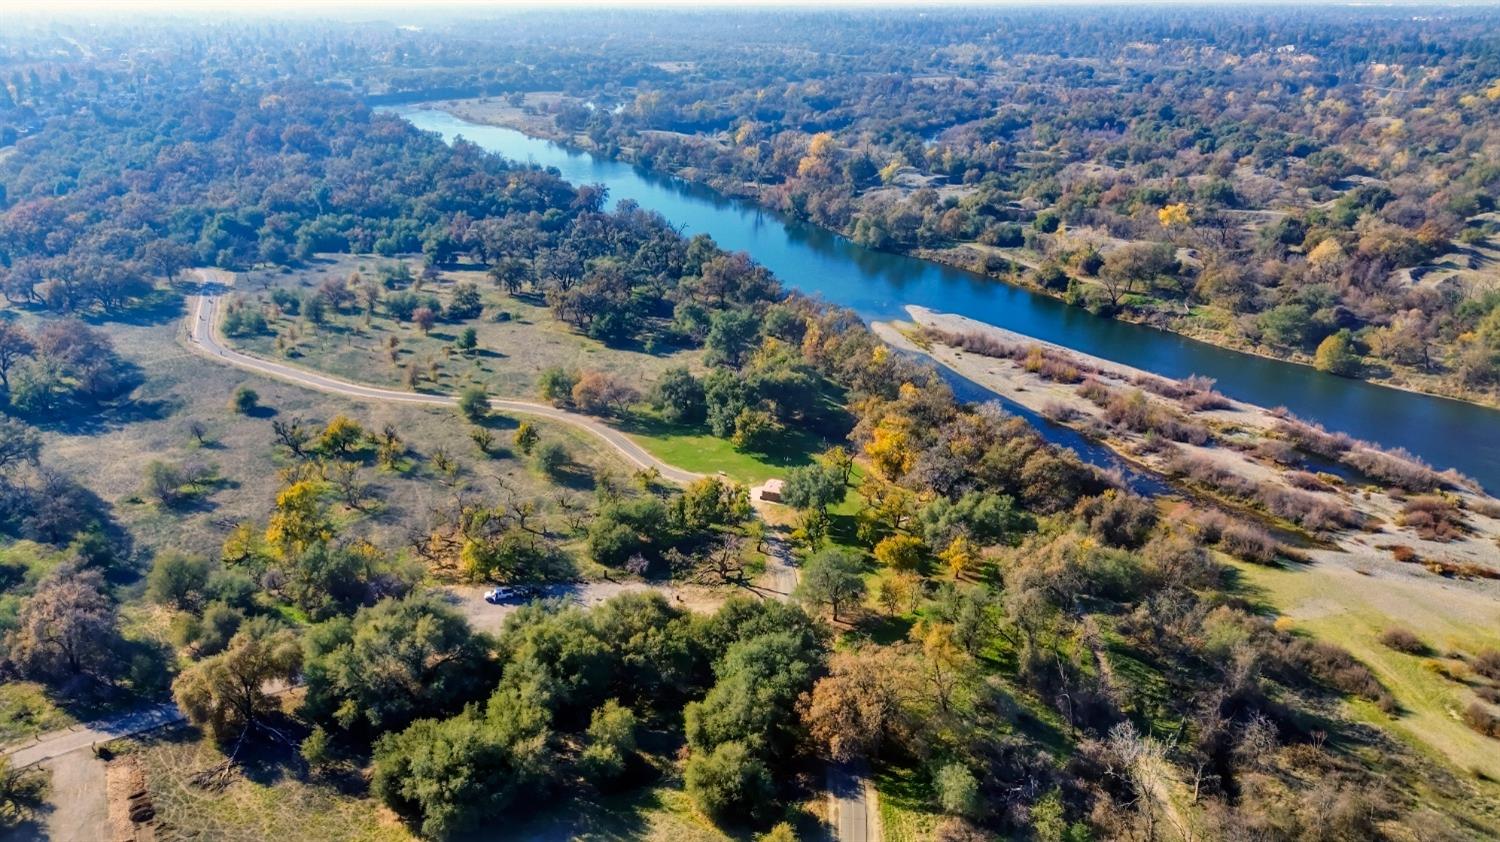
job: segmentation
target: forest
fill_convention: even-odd
[[[364,81],[382,100],[459,98],[455,113],[524,129],[702,183],[832,229],[875,248],[914,253],[1057,296],[1081,307],[1333,371],[1493,403],[1500,368],[1492,237],[1497,64],[1491,11],[1474,7],[1435,17],[1408,10],[1251,10],[1010,10],[817,17],[816,26],[796,11],[770,17],[664,20],[649,39],[617,38],[608,24],[516,37],[475,30],[422,47],[444,56],[419,69],[410,61]],[[496,46],[522,56],[529,70],[518,79],[489,60]],[[590,60],[562,68],[552,62],[586,49],[597,38]]]
[[[15,26],[0,39],[0,743],[173,701],[183,725],[99,743],[89,755],[132,795],[122,826],[136,837],[465,839],[501,828],[520,837],[822,839],[829,768],[867,770],[888,839],[1480,839],[1500,823],[1493,750],[1500,735],[1500,641],[1482,627],[1464,636],[1382,618],[1364,645],[1326,639],[1254,584],[1305,572],[1312,554],[1380,524],[1315,494],[1346,483],[1405,505],[1385,518],[1438,542],[1473,537],[1499,515],[1464,480],[1286,417],[1261,447],[1304,473],[1304,492],[1272,494],[1181,456],[1183,486],[1149,497],[992,403],[964,403],[930,362],[892,348],[855,314],[789,291],[757,262],[592,186],[420,131],[377,105],[441,92],[517,103],[580,143],[749,196],[884,248],[993,255],[984,270],[1053,289],[1095,310],[1217,332],[1358,377],[1381,365],[1421,372],[1431,388],[1491,395],[1500,366],[1500,292],[1468,277],[1436,285],[1392,280],[1464,245],[1487,249],[1496,53],[1489,11],[1451,10],[1429,29],[1369,31],[1380,11],[1218,12],[1092,12],[768,13],[731,39],[744,17],[656,16],[656,37],[600,46],[618,15],[395,26],[275,22]],[[1220,409],[1211,384],[1103,386],[1044,353],[928,334],[983,357],[1014,356],[1095,397],[1115,435],[1138,433],[1159,451],[1230,436],[1147,402],[1146,390],[1195,411]],[[212,359],[191,325],[203,298],[222,299],[223,344],[237,355],[452,404],[403,406],[330,393]],[[44,767],[14,765],[0,762],[0,820],[22,835],[66,816]],[[1441,743],[1421,734],[1427,686],[1458,699]],[[690,481],[641,465],[577,420],[617,433]],[[1420,568],[1456,606],[1485,583]],[[751,490],[773,476],[785,481],[775,506]]]

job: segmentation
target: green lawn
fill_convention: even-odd
[[[620,428],[644,448],[663,461],[686,470],[707,474],[723,473],[729,478],[747,485],[756,485],[774,477],[784,477],[790,469],[812,463],[814,455],[831,444],[818,437],[802,430],[788,430],[778,438],[774,446],[765,452],[744,452],[736,449],[728,439],[713,436],[705,428],[686,425],[673,425],[654,417],[641,415],[619,424]]]
[[[726,842],[736,838],[725,833],[698,812],[675,780],[655,787],[606,796],[580,795],[559,800],[555,807],[545,809],[511,829],[506,838],[551,839],[567,839],[582,842],[623,842],[627,840],[644,840],[654,842]],[[498,838],[491,832],[462,838],[464,842]]]
[[[1328,563],[1293,570],[1234,563],[1246,591],[1289,619],[1294,629],[1345,648],[1370,667],[1402,707],[1395,719],[1366,704],[1351,704],[1353,714],[1393,732],[1420,751],[1465,775],[1477,769],[1493,780],[1500,780],[1500,752],[1495,741],[1468,729],[1458,715],[1475,696],[1469,687],[1444,675],[1439,666],[1457,663],[1447,655],[1500,644],[1493,604],[1478,595],[1444,585],[1441,580],[1367,576]],[[1400,653],[1379,643],[1379,635],[1395,625],[1412,630],[1433,650],[1428,657]]]
[[[33,682],[21,681],[10,681],[0,685],[0,745],[16,742],[37,735],[66,728],[76,723],[76,719],[51,701],[42,686]]]
[[[874,771],[874,781],[878,794],[879,813],[886,842],[917,842],[930,839],[942,816],[933,805],[933,794],[930,781],[920,770],[892,767],[884,767]]]

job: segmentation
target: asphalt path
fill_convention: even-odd
[[[225,345],[219,337],[219,305],[224,289],[217,285],[206,285],[190,310],[188,318],[189,347],[214,361],[318,391],[364,401],[450,407],[457,406],[455,395],[400,391],[345,380],[325,374],[247,354]],[[581,429],[602,440],[632,464],[641,469],[655,468],[665,480],[684,485],[701,478],[702,474],[684,470],[658,459],[624,434],[589,416],[544,404],[510,399],[490,399],[489,406],[499,411],[545,418]]]
[[[218,285],[206,285],[189,312],[188,334],[191,347],[217,362],[323,392],[366,401],[386,402],[451,407],[458,402],[453,395],[399,391],[339,379],[328,375],[242,353],[221,343],[218,333],[218,310],[224,289]],[[828,777],[832,831],[839,842],[872,842],[881,838],[867,778],[862,769],[848,766],[829,766]],[[536,416],[572,425],[601,439],[639,468],[655,468],[664,479],[685,485],[704,476],[672,465],[656,458],[622,433],[593,418],[548,405],[508,399],[490,399],[490,406],[497,410]],[[778,599],[788,599],[797,584],[798,572],[789,562],[789,548],[783,545],[770,552],[772,587]]]

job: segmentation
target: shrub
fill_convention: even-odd
[[[248,414],[258,408],[259,398],[258,393],[248,387],[241,386],[234,392],[230,402],[231,409],[240,414]]]
[[[1414,632],[1402,627],[1392,627],[1383,632],[1379,639],[1382,644],[1394,650],[1408,654],[1419,655],[1426,653],[1429,649],[1426,645]]]
[[[1500,650],[1490,649],[1485,649],[1476,654],[1470,665],[1474,672],[1486,678],[1496,681],[1500,681]]]
[[[1308,675],[1345,694],[1354,695],[1385,705],[1390,695],[1370,670],[1345,649],[1329,643],[1287,636],[1280,639],[1280,658],[1291,671],[1285,678],[1294,682],[1299,674]]]
[[[1164,438],[1200,445],[1206,444],[1212,438],[1206,427],[1186,421],[1168,408],[1152,403],[1141,391],[1137,390],[1128,393],[1113,393],[1105,404],[1105,419],[1109,424],[1141,433],[1154,433]]]
[[[561,443],[554,441],[548,441],[535,446],[532,458],[535,468],[541,473],[549,477],[556,477],[566,466],[571,461],[567,450]]]
[[[1477,732],[1492,738],[1500,738],[1500,717],[1490,711],[1483,703],[1477,701],[1470,704],[1465,710],[1463,715],[1464,723]]]
[[[1274,462],[1280,465],[1293,465],[1301,462],[1301,457],[1295,446],[1285,441],[1274,439],[1262,440],[1256,445],[1255,450],[1256,455]]]
[[[1071,407],[1058,401],[1052,400],[1042,406],[1041,415],[1045,418],[1056,423],[1066,423],[1073,420],[1078,416],[1078,412]]]
[[[489,404],[485,389],[481,386],[476,385],[465,388],[460,394],[457,403],[460,414],[472,423],[480,423],[488,416]]]
[[[1289,471],[1283,475],[1286,482],[1296,488],[1311,491],[1326,492],[1333,489],[1316,474],[1303,471]]]
[[[1223,527],[1216,542],[1219,548],[1230,555],[1248,562],[1262,564],[1271,564],[1276,561],[1281,551],[1280,544],[1265,529],[1241,522],[1231,522]]]
[[[1085,499],[1078,504],[1074,512],[1082,518],[1092,534],[1111,545],[1130,548],[1137,547],[1145,542],[1156,522],[1157,514],[1155,507],[1150,501],[1138,496],[1111,489],[1099,496]]]
[[[1098,406],[1105,406],[1114,394],[1114,390],[1096,378],[1087,378],[1076,390],[1078,394]]]
[[[979,798],[978,783],[972,772],[960,763],[949,763],[938,770],[933,781],[936,798],[940,807],[948,814],[960,816],[973,816],[977,811],[980,803]]]
[[[1460,508],[1453,499],[1437,495],[1425,495],[1410,499],[1404,505],[1398,518],[1400,524],[1414,530],[1424,540],[1446,542],[1461,537],[1465,530],[1465,525]]]
[[[716,819],[754,820],[761,816],[769,805],[773,796],[773,783],[767,766],[741,742],[732,740],[720,744],[710,753],[698,752],[689,759],[684,772],[685,789],[703,811]]]
[[[538,377],[538,390],[541,397],[545,400],[559,406],[567,405],[572,399],[574,386],[578,381],[578,375],[574,372],[558,367],[553,367],[543,370]]]

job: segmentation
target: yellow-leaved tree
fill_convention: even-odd
[[[1162,207],[1157,213],[1159,222],[1164,228],[1182,227],[1190,225],[1192,221],[1186,203],[1179,202]]]
[[[328,519],[323,499],[324,493],[323,483],[310,479],[304,479],[292,483],[278,493],[274,510],[270,517],[266,532],[265,540],[285,556],[299,553],[315,542],[331,539],[334,529]]]

